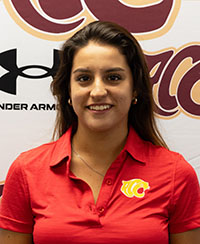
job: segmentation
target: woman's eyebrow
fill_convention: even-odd
[[[86,68],[79,68],[75,70],[74,69],[73,73],[82,72],[90,72],[90,70]]]
[[[107,73],[112,72],[119,72],[120,71],[125,72],[125,69],[124,69],[120,67],[113,67],[115,68],[110,68],[105,70],[105,72],[109,72]]]

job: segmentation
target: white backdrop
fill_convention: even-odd
[[[33,78],[27,78],[19,74],[16,78],[2,79],[8,72],[8,68],[3,67],[4,59],[3,53],[7,52],[14,49],[13,54],[16,53],[16,59],[12,58],[7,55],[6,57],[13,66],[15,60],[18,68],[35,65],[44,66],[50,68],[53,66],[53,50],[60,48],[64,40],[73,33],[75,29],[69,32],[55,34],[46,32],[30,25],[17,13],[12,2],[17,4],[20,1],[0,0],[0,29],[1,33],[0,42],[0,150],[1,154],[0,167],[0,183],[4,181],[9,167],[13,161],[21,152],[51,140],[55,116],[55,110],[48,109],[55,103],[49,88],[52,77],[35,78],[40,75],[45,74],[45,70],[39,67],[26,68],[23,72]],[[146,37],[140,33],[136,35],[145,53],[153,55],[164,52],[162,50],[182,50],[185,46],[196,45],[200,45],[200,0],[183,0],[181,1],[172,1],[176,9],[176,13],[171,21],[172,25],[167,27],[163,33],[158,31],[156,36],[150,35]],[[193,114],[187,113],[178,104],[179,114],[173,117],[164,117],[158,116],[157,120],[161,131],[171,150],[180,152],[193,166],[200,178],[200,116],[194,116]],[[88,6],[90,1],[79,0],[83,10],[78,14],[72,18],[67,19],[62,23],[77,21],[81,16],[85,18],[84,22],[78,28],[96,19],[95,12],[90,11]],[[11,80],[16,80],[16,94],[11,94],[3,88],[9,86],[4,83]],[[195,102],[199,107],[200,113],[200,74],[199,81],[195,81]],[[139,1],[114,1],[132,8],[135,6],[145,8],[144,4],[140,6]],[[41,1],[37,0],[29,1],[42,16],[42,13],[38,7]],[[48,19],[57,23],[61,23],[61,20],[53,19],[52,17]],[[145,2],[151,2],[152,5],[163,1],[142,1]],[[177,87],[173,88],[175,93],[178,91],[178,81],[175,82]],[[200,63],[200,52],[198,53],[199,59],[195,64]],[[165,65],[163,72],[168,68]],[[22,107],[15,104],[24,104]],[[42,105],[39,110],[39,104],[44,104]],[[71,4],[74,1],[67,1]],[[27,2],[27,0],[20,0],[22,1]]]

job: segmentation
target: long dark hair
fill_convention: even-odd
[[[61,51],[60,52],[60,65],[57,73],[51,85],[51,90],[57,101],[58,106],[55,130],[54,133],[54,137],[57,133],[58,137],[62,136],[71,125],[76,126],[77,122],[77,117],[72,107],[68,104],[68,100],[70,97],[69,92],[70,78],[74,55],[81,48],[87,45],[89,41],[93,41],[114,46],[125,56],[132,73],[134,84],[134,89],[137,95],[137,105],[132,104],[129,111],[128,123],[132,126],[141,138],[154,144],[163,146],[167,148],[167,146],[159,132],[159,131],[156,125],[154,114],[154,104],[152,94],[152,89],[150,81],[149,72],[143,52],[139,44],[132,34],[122,27],[112,22],[96,21],[89,24],[77,32],[65,42]]]

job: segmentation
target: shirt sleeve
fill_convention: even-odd
[[[184,160],[184,159],[180,154],[177,161],[176,168],[174,174],[174,180],[172,192],[170,213],[169,228],[170,233],[179,233],[191,230],[191,229],[200,228],[200,189],[198,179],[196,174],[194,170],[190,164]]]
[[[25,174],[23,171],[23,164],[19,161],[21,161],[19,156],[11,166],[8,172],[5,183],[2,197],[0,207],[0,228],[23,233],[32,233],[33,229],[33,224],[34,222],[31,208],[30,201],[28,186],[26,180]]]

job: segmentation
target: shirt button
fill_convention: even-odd
[[[106,182],[107,185],[112,185],[112,180],[111,179],[107,179]]]
[[[105,210],[105,208],[103,207],[99,207],[98,211],[99,213],[103,213]]]

